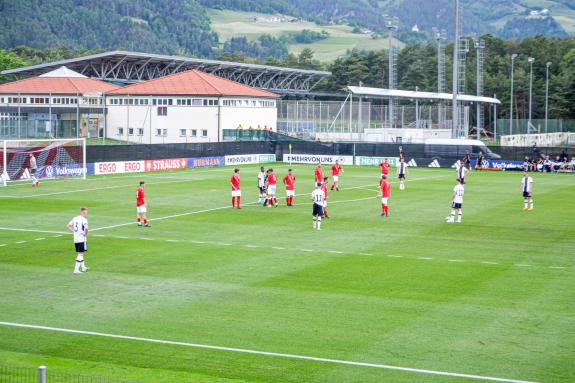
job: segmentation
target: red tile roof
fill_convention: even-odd
[[[74,94],[78,94],[97,92],[107,92],[120,87],[101,81],[88,78],[74,77],[34,77],[3,84],[0,84],[0,94]]]
[[[280,97],[273,93],[258,89],[197,70],[189,70],[164,77],[154,79],[140,83],[129,85],[107,92],[109,94],[136,95],[192,95],[215,96],[234,96],[275,98]]]

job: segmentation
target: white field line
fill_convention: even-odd
[[[94,188],[77,189],[73,190],[64,191],[47,193],[33,194],[21,196],[11,195],[0,195],[0,198],[15,199],[32,198],[48,196],[68,194],[85,192],[105,190],[127,188],[135,188],[134,184],[127,185],[118,185],[102,187]],[[175,181],[155,182],[148,182],[147,185],[157,185],[198,181],[198,179],[192,179],[188,178]]]
[[[60,236],[64,234],[69,234],[71,235],[72,233],[68,232],[50,231],[44,230],[26,229],[14,228],[4,227],[0,227],[0,231],[7,231],[28,232],[39,233],[58,234],[58,236]]]
[[[119,236],[111,235],[93,234],[94,237],[114,239],[135,240],[140,240],[177,243],[189,243],[213,246],[235,246],[231,243],[221,242],[210,242],[195,240],[183,240],[140,237]],[[374,256],[374,253],[333,250],[322,250],[318,253],[341,254],[367,256]],[[386,254],[385,256],[391,258],[401,258],[417,260],[433,260],[437,258],[429,257],[405,257],[401,255]],[[54,233],[50,231],[11,228],[0,228],[0,231],[3,230],[28,232],[47,233]],[[310,249],[305,249],[289,248],[277,246],[272,246],[268,249],[277,250],[283,250],[309,252],[315,251]],[[564,270],[568,267],[560,266],[536,266],[524,264],[513,264],[517,267],[545,267],[551,269]],[[249,244],[234,244],[237,246],[242,246],[248,248],[267,248],[262,246]],[[463,263],[468,261],[458,259],[438,259],[453,263]],[[499,262],[485,261],[476,262],[477,263],[487,265],[499,265]],[[62,237],[62,234],[51,236],[53,238]],[[47,238],[35,238],[36,242]],[[27,241],[14,242],[17,244],[26,243]],[[7,246],[9,244],[0,244],[0,247]],[[72,233],[64,233],[70,235]]]
[[[77,330],[51,327],[7,322],[0,322],[0,325],[4,326],[39,330],[83,335],[151,343],[214,350],[248,354],[302,360],[325,363],[327,363],[392,370],[422,374],[443,376],[486,381],[513,383],[535,383],[537,382],[470,374],[458,373],[414,368],[372,363],[343,360],[291,354],[263,351],[230,347],[219,346],[164,340],[104,333],[98,332]]]
[[[81,182],[108,180],[121,179],[136,178],[138,179],[151,177],[165,179],[170,179],[191,180],[188,178],[198,174],[202,174],[218,172],[230,172],[233,165],[215,168],[189,169],[165,170],[164,171],[146,172],[130,173],[119,175],[108,174],[104,175],[91,175],[85,180],[76,177],[51,179],[45,179],[40,183],[53,183],[76,182],[83,181]],[[16,184],[9,184],[9,188],[21,186],[26,186],[31,187],[28,181]],[[289,165],[273,166],[277,169],[289,168]],[[183,177],[173,177],[172,175],[177,173],[181,172]],[[196,181],[200,179],[196,178],[193,180]]]

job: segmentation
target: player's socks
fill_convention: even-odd
[[[533,210],[534,208],[534,204],[533,199],[530,204],[530,206],[529,210]]]
[[[240,203],[241,197],[237,197],[237,208],[240,209]]]
[[[235,205],[236,197],[232,197],[232,208],[235,208]]]
[[[314,229],[317,228],[317,218],[315,217],[313,217],[313,225]]]
[[[321,230],[321,226],[322,218],[320,217],[318,217],[317,226],[317,230]]]
[[[458,218],[457,222],[460,223],[462,222],[462,212],[459,212],[458,214]]]
[[[524,200],[524,210],[527,210],[528,208],[528,200]]]
[[[74,271],[74,273],[80,273],[80,268],[82,267],[83,261],[83,256],[79,255],[77,255]]]
[[[385,208],[385,212],[386,218],[388,216],[389,208],[386,204]]]
[[[335,190],[334,189],[334,186],[332,183],[331,191]]]
[[[148,223],[147,217],[145,220],[144,218],[144,225],[146,225],[147,227]]]
[[[451,217],[449,222],[452,223],[455,221],[455,213],[453,210],[451,213]]]
[[[336,191],[339,192],[339,187],[336,187]]]
[[[141,226],[142,225],[141,220],[140,216],[139,218],[138,216],[137,221],[138,226]]]

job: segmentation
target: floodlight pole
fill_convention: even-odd
[[[514,62],[517,57],[517,54],[512,54],[511,57],[511,79],[510,100],[510,127],[509,134],[512,135],[513,133],[513,120],[514,88]]]
[[[530,65],[530,76],[529,97],[529,114],[528,123],[529,123],[528,130],[528,134],[530,128],[532,124],[532,103],[533,83],[533,64],[535,60],[533,57],[528,57],[528,61]]]
[[[546,65],[546,86],[545,107],[545,133],[549,132],[548,131],[548,119],[549,99],[549,71],[550,67],[552,64],[551,62],[547,62]]]
[[[452,115],[452,138],[458,138],[459,132],[459,116],[458,103],[459,81],[459,40],[460,36],[459,31],[460,25],[459,21],[459,17],[460,9],[459,0],[455,0],[455,24],[453,56],[453,93],[452,106],[453,110]]]

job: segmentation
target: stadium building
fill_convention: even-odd
[[[261,130],[276,131],[277,121],[276,99],[278,95],[193,69],[123,87],[90,78],[64,67],[39,76],[0,85],[0,136],[15,138],[49,137],[53,138],[70,137],[103,137],[131,142],[149,143],[214,142],[222,141],[227,131],[231,137],[239,130]]]
[[[103,122],[105,108],[102,96],[105,92],[115,90],[118,86],[98,80],[92,79],[63,67],[54,70],[36,77],[29,78],[0,85],[0,136],[13,138],[36,137],[96,137]]]
[[[226,132],[233,133],[237,130],[276,130],[277,122],[276,100],[279,96],[270,92],[245,85],[193,69],[108,91],[105,96],[108,113],[107,118],[107,137],[126,141],[148,143],[215,142],[224,140]]]

